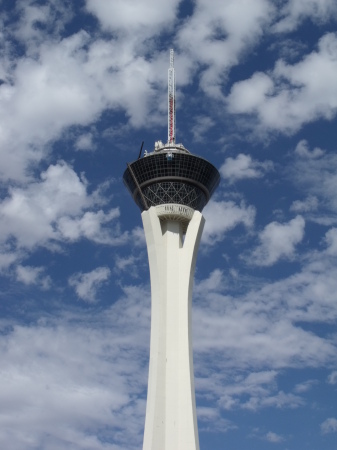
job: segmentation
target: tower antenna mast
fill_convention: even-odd
[[[176,113],[175,90],[175,80],[174,57],[174,51],[172,48],[170,51],[170,66],[168,70],[168,145],[175,144],[176,136]]]

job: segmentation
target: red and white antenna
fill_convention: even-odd
[[[175,144],[176,132],[176,115],[175,92],[175,80],[174,57],[174,51],[172,48],[170,51],[170,66],[168,72],[168,144]]]

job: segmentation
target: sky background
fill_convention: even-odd
[[[337,147],[337,4],[335,0],[46,0],[0,0],[0,181],[0,448],[12,450],[128,450],[141,449],[145,414],[150,324],[150,290],[147,257],[140,213],[121,180],[127,163],[137,158],[141,143],[150,152],[157,140],[167,141],[167,75],[170,48],[174,48],[177,88],[177,142],[213,163],[222,175],[220,186],[204,211],[206,223],[197,264],[193,303],[194,360],[200,444],[202,450],[336,450],[337,432]]]

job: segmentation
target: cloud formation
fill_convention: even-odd
[[[47,290],[50,286],[51,281],[50,276],[43,276],[44,271],[44,267],[37,267],[17,265],[16,270],[16,276],[17,280],[27,285],[38,285]]]
[[[205,228],[202,237],[202,242],[211,245],[222,240],[227,232],[240,224],[242,224],[248,229],[252,227],[254,223],[255,213],[255,208],[252,206],[246,206],[244,202],[242,202],[238,205],[231,201],[217,201],[211,200],[205,208],[204,213],[206,220]]]
[[[253,264],[263,266],[269,266],[274,264],[279,260],[283,258],[292,258],[295,253],[295,248],[302,240],[304,236],[305,221],[304,221],[303,217],[298,215],[287,223],[272,222],[265,227],[259,234],[259,238],[260,244],[252,253],[250,257],[250,262]]]
[[[1,385],[0,398],[3,411],[0,420],[0,447],[22,450],[42,445],[46,450],[72,448],[76,450],[87,448],[98,450],[111,450],[127,448],[134,450],[141,445],[145,401],[140,395],[145,388],[147,380],[143,367],[147,360],[148,332],[148,312],[139,301],[148,293],[143,289],[133,290],[125,290],[120,302],[116,302],[113,309],[99,313],[91,311],[87,313],[77,310],[75,314],[71,313],[39,318],[39,323],[16,325],[10,330],[1,319],[0,353],[4,368],[0,374]]]
[[[107,212],[96,208],[101,206],[102,201],[99,191],[89,194],[87,190],[87,182],[83,175],[81,179],[75,172],[72,167],[62,160],[54,165],[50,165],[47,170],[41,173],[40,179],[26,184],[25,187],[10,187],[8,196],[4,198],[0,204],[0,227],[1,235],[0,242],[2,246],[3,260],[3,266],[9,265],[26,254],[33,251],[38,247],[49,247],[67,242],[73,242],[85,237],[94,242],[111,245],[120,245],[127,241],[127,233],[121,233],[118,227],[111,227],[111,222],[116,220],[120,215],[119,208],[114,208]],[[105,227],[106,223],[110,225],[109,229]]]
[[[72,275],[69,279],[69,285],[73,287],[78,297],[83,300],[87,302],[92,303],[96,301],[96,295],[98,290],[102,285],[105,282],[110,278],[111,272],[108,267],[99,267],[87,273],[77,273]]]
[[[325,434],[337,432],[337,419],[335,418],[327,418],[321,425],[321,430],[323,434]]]
[[[329,21],[333,17],[337,17],[337,8],[336,3],[332,0],[309,0],[305,1],[299,0],[291,0],[284,3],[280,9],[280,19],[274,26],[274,31],[281,33],[292,31],[296,29],[301,22],[309,18],[319,24]]]
[[[278,60],[270,73],[255,72],[250,78],[236,83],[232,86],[231,91],[227,99],[229,111],[234,114],[250,114],[258,119],[252,123],[263,129],[281,131],[285,133],[293,133],[297,131],[305,124],[321,118],[330,120],[336,115],[337,107],[337,92],[334,80],[334,75],[337,69],[337,37],[335,33],[328,33],[319,40],[318,49],[305,56],[302,60],[293,64],[289,64],[282,60]]]
[[[260,162],[252,159],[250,155],[240,154],[235,158],[230,157],[226,158],[225,163],[220,167],[220,171],[221,175],[231,183],[239,180],[253,178],[261,178],[264,174],[264,173],[273,169],[273,163],[270,161]]]

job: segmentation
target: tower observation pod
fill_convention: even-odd
[[[143,450],[199,450],[199,443],[195,401],[191,323],[191,310],[193,281],[198,249],[205,220],[201,212],[219,184],[220,176],[218,170],[206,160],[190,153],[182,144],[176,144],[175,109],[175,86],[174,53],[171,49],[168,76],[168,144],[157,141],[153,151],[128,164],[123,177],[124,182],[141,211],[146,240],[150,270],[151,288],[151,330],[148,387]]]

